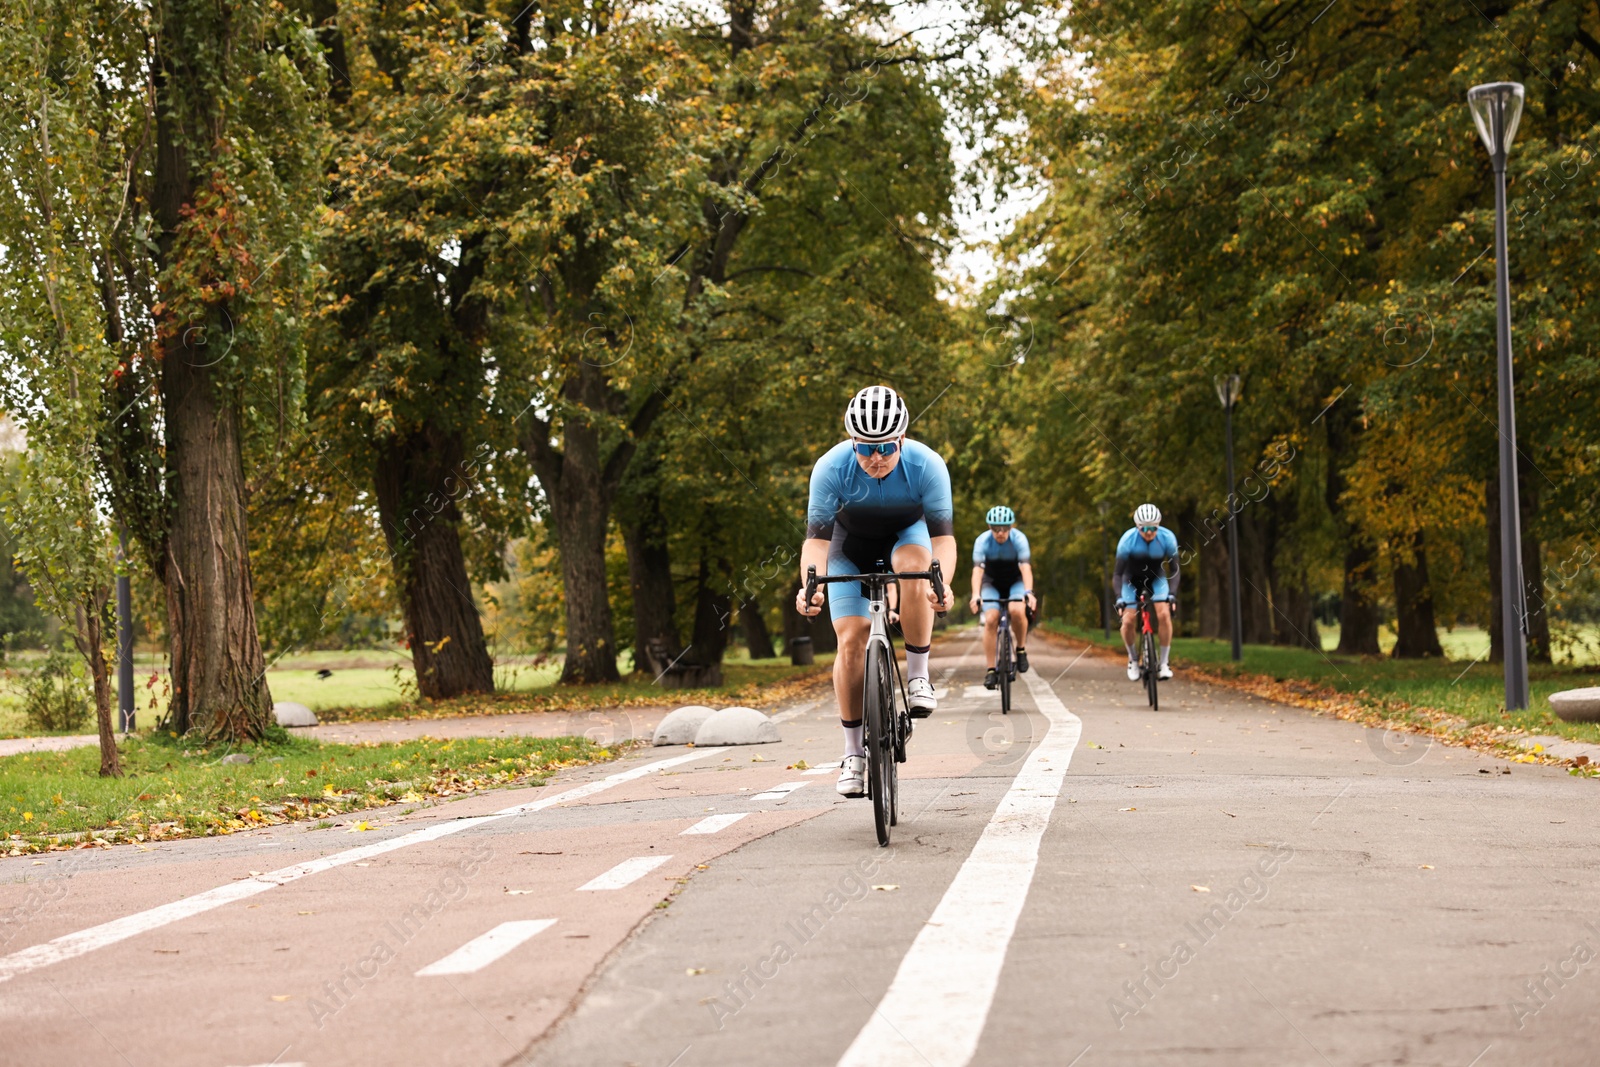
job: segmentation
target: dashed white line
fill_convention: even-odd
[[[791,793],[809,783],[803,782],[794,782],[792,783],[784,783],[773,787],[761,793],[753,795],[750,799],[755,800],[783,800]]]
[[[748,816],[751,812],[739,812],[717,814],[706,817],[681,832],[680,835],[697,835],[714,834]]]
[[[670,860],[670,855],[634,857],[623,861],[604,873],[579,887],[579,891],[602,891],[622,889]]]
[[[525,942],[556,923],[557,919],[535,919],[503,922],[437,961],[415,972],[416,977],[472,974],[505,956]]]
[[[882,1001],[839,1062],[839,1067],[965,1067],[971,1060],[987,1019],[1010,941],[1033,879],[1040,842],[1049,822],[1067,767],[1081,734],[1082,722],[1065,708],[1047,685],[1033,673],[1022,675],[1037,707],[1050,723],[1044,739],[1029,755],[971,852],[905,957]]]
[[[838,762],[830,762],[806,769],[802,773],[806,775],[823,775],[839,769],[840,765]]]
[[[701,759],[726,749],[709,748],[639,766],[535,801],[482,816],[452,819],[408,833],[235,882],[82,930],[0,957],[0,982],[122,941],[132,937],[321,872],[500,820],[585,798],[618,785],[679,764]]]

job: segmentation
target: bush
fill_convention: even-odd
[[[89,721],[92,705],[92,696],[84,666],[77,655],[53,648],[41,663],[23,679],[23,709],[29,729],[48,732],[62,732],[80,729]]]

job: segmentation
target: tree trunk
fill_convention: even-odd
[[[1231,619],[1227,546],[1225,537],[1215,536],[1201,547],[1199,555],[1199,636],[1206,638],[1229,640],[1231,633]],[[1113,601],[1120,594],[1120,590],[1112,589]],[[1113,618],[1112,622],[1114,631],[1119,621]]]
[[[605,549],[610,504],[604,485],[599,428],[575,408],[565,423],[558,500],[553,501],[563,572],[567,651],[561,680],[563,684],[591,684],[618,680],[613,617],[609,600],[605,560]],[[586,365],[583,373],[592,373]]]
[[[168,727],[181,733],[196,729],[213,739],[232,741],[258,739],[270,720],[272,705],[256,623],[248,548],[246,491],[242,465],[237,398],[224,391],[217,379],[214,348],[223,348],[232,341],[224,333],[207,342],[205,334],[182,329],[166,340],[162,375],[170,502],[170,522],[163,568],[168,612],[172,689]]]
[[[164,316],[157,326],[162,348],[161,382],[168,501],[166,538],[159,571],[166,587],[171,685],[168,728],[183,733],[196,728],[212,739],[231,741],[259,738],[270,719],[272,704],[256,625],[248,547],[246,489],[242,466],[239,397],[226,383],[231,370],[225,359],[232,345],[231,318],[215,305],[201,321],[178,321]],[[181,275],[176,238],[193,198],[193,182],[186,144],[196,132],[179,130],[183,118],[162,101],[158,106],[155,185],[152,206],[160,227],[160,263],[169,275]],[[181,97],[193,87],[175,43],[165,32],[158,43],[162,97]]]
[[[1375,553],[1373,547],[1349,519],[1342,500],[1347,484],[1341,464],[1354,459],[1359,428],[1356,397],[1338,400],[1328,408],[1324,422],[1328,452],[1323,502],[1340,530],[1345,549],[1341,601],[1339,653],[1353,655],[1378,655],[1381,651],[1378,640],[1379,614],[1377,605],[1371,594]]]
[[[445,699],[471,692],[493,692],[493,669],[459,539],[460,512],[455,502],[476,474],[476,459],[463,461],[460,441],[425,424],[419,431],[378,445],[374,475],[375,493],[398,588],[419,694],[432,699]]]
[[[634,644],[636,669],[643,670],[647,652],[655,641],[669,660],[675,658],[682,649],[675,618],[676,602],[665,521],[661,511],[659,495],[652,490],[638,495],[633,521],[622,524],[622,533],[628,559],[629,574],[634,606]]]
[[[746,597],[740,604],[739,619],[751,660],[771,659],[777,657],[760,605],[755,597]]]
[[[702,557],[697,578],[697,590],[691,658],[696,664],[707,667],[720,665],[727,647],[729,622],[732,616],[732,603],[728,594],[719,591],[706,558]]]
[[[101,611],[109,594],[109,589],[96,590],[95,602],[87,608],[80,604],[76,611],[76,643],[87,663],[93,685],[101,764],[99,773],[101,777],[122,777],[120,759],[115,739],[111,706],[111,688],[107,663],[104,655]]]
[[[1301,584],[1280,578],[1273,590],[1273,603],[1276,610],[1273,643],[1282,646],[1310,648],[1321,651],[1321,643],[1311,595]]]
[[[1443,650],[1438,640],[1433,601],[1422,532],[1418,530],[1411,540],[1409,556],[1404,545],[1396,545],[1394,549],[1393,579],[1397,619],[1397,642],[1391,654],[1396,658],[1443,657]]]
[[[1337,651],[1344,654],[1357,655],[1377,655],[1381,653],[1378,637],[1380,621],[1378,607],[1371,594],[1372,570],[1375,554],[1370,546],[1360,541],[1348,544],[1344,559],[1344,576],[1341,596],[1340,637]]]

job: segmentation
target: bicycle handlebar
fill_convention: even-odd
[[[887,585],[890,581],[909,580],[928,580],[932,584],[937,600],[941,602],[945,601],[945,588],[940,563],[935,559],[927,572],[877,572],[870,574],[836,575],[818,575],[814,565],[808,567],[805,590],[806,604],[811,604],[818,586],[850,581]]]

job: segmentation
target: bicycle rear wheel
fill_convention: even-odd
[[[871,643],[868,648],[863,703],[865,731],[864,741],[867,757],[868,790],[872,799],[877,837],[880,846],[888,846],[890,838],[890,828],[895,820],[895,806],[894,697],[892,669],[886,650],[881,644]]]
[[[1002,628],[998,635],[996,654],[996,667],[1003,714],[1008,714],[1011,706],[1012,659],[1013,655],[1009,628]]]

